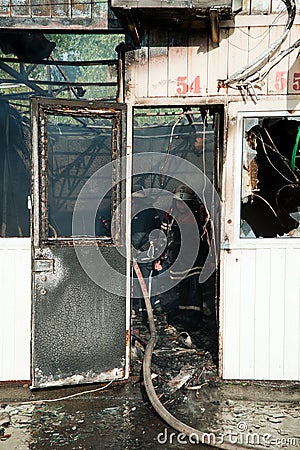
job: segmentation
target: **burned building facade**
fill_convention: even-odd
[[[0,13],[1,81],[1,186],[0,211],[1,227],[0,250],[2,295],[1,308],[6,319],[1,330],[1,380],[30,379],[33,387],[127,379],[129,375],[132,274],[130,238],[130,195],[133,183],[146,189],[173,192],[179,182],[189,184],[209,212],[214,282],[203,281],[205,306],[215,315],[215,330],[219,343],[219,375],[225,379],[300,380],[299,344],[300,326],[298,257],[300,253],[299,212],[300,68],[298,58],[299,16],[294,2],[232,2],[174,3],[125,2],[114,0],[111,4],[91,1],[71,4],[2,3]],[[74,52],[77,35],[89,37],[94,58],[79,59]],[[116,37],[111,58],[101,58],[99,35],[104,39],[112,35]],[[75,46],[56,57],[62,35],[74,36]],[[154,205],[163,211],[166,207],[158,196]],[[27,39],[22,47],[18,44],[23,32]],[[91,73],[81,71],[82,67],[91,68]]]

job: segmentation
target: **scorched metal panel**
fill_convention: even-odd
[[[47,387],[60,384],[76,384],[84,382],[96,382],[124,378],[125,374],[126,332],[125,323],[126,305],[125,298],[119,297],[104,290],[90,279],[81,266],[77,258],[74,247],[55,247],[44,250],[43,257],[47,260],[53,260],[53,272],[35,272],[34,277],[35,288],[34,290],[32,359],[33,371],[32,375],[33,387]],[[102,248],[102,252],[111,264],[118,268],[119,272],[124,272],[125,261],[114,248]]]

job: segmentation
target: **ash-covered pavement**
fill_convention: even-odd
[[[80,450],[94,450],[175,449],[212,448],[197,442],[196,436],[186,437],[168,426],[154,410],[146,396],[141,375],[142,362],[145,343],[149,337],[147,327],[137,323],[133,326],[131,376],[128,382],[107,384],[106,388],[94,385],[32,391],[21,383],[0,383],[1,408],[0,413],[0,450],[48,450],[53,449]],[[300,449],[300,383],[248,382],[222,382],[217,378],[216,355],[216,343],[207,325],[198,333],[180,332],[166,323],[163,319],[158,319],[157,326],[159,338],[152,359],[153,383],[162,404],[178,419],[206,433],[204,444],[212,442],[221,449],[223,441],[235,444],[252,445],[256,450],[261,447],[273,449],[279,448]],[[73,395],[85,391],[81,396]]]

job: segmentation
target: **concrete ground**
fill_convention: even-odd
[[[144,395],[143,388],[140,382],[130,380],[125,383],[112,384],[105,390],[83,394],[82,396],[48,403],[29,403],[42,399],[55,399],[96,387],[61,388],[45,391],[33,392],[19,384],[1,385],[0,390],[2,407],[0,417],[6,413],[7,421],[3,424],[4,436],[0,441],[0,450],[44,450],[64,448],[68,450],[83,449],[90,450],[107,449],[122,450],[145,449],[188,449],[195,448],[194,441],[183,437],[164,423],[153,409]],[[254,444],[253,448],[259,449],[261,445],[270,449],[281,448],[300,449],[300,399],[299,386],[233,383],[221,383],[214,387],[205,386],[198,391],[184,391],[182,402],[176,409],[175,413],[178,418],[208,433],[207,437],[220,444],[224,438],[227,442]],[[210,448],[203,444],[202,449]]]
[[[131,374],[129,381],[99,386],[91,385],[32,391],[25,383],[0,383],[0,450],[46,450],[62,448],[68,450],[92,450],[177,449],[212,448],[205,445],[195,445],[195,438],[182,436],[163,421],[154,410],[145,393],[141,373],[144,345],[148,338],[147,327],[137,323],[133,326]],[[300,383],[250,382],[224,382],[218,379],[216,367],[215,342],[208,324],[203,326],[201,332],[190,333],[180,332],[160,319],[158,324],[159,340],[152,359],[153,382],[160,400],[170,412],[180,420],[207,433],[204,444],[209,440],[221,448],[222,442],[249,444],[255,449],[266,448],[275,449],[279,448],[300,449]]]

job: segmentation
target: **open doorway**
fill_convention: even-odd
[[[161,162],[153,156],[153,164],[147,162],[147,172],[137,174],[133,172],[132,183],[132,250],[135,255],[141,254],[141,269],[147,285],[158,331],[163,334],[167,330],[174,334],[166,339],[173,340],[178,336],[188,336],[194,348],[209,354],[217,374],[218,348],[218,301],[219,297],[218,278],[218,254],[215,258],[216,265],[204,282],[199,283],[199,277],[204,266],[211,244],[219,229],[218,219],[212,221],[212,210],[215,198],[220,191],[223,125],[223,112],[221,106],[201,106],[136,108],[134,112],[133,157],[141,154],[153,155],[162,154]],[[139,340],[143,332],[147,334],[147,320],[143,298],[138,295],[133,273],[132,305],[133,338]],[[188,249],[185,257],[180,253],[180,240],[185,235],[180,222],[185,228],[190,214],[199,233],[187,232]],[[189,267],[180,266],[184,257],[189,258],[189,253],[194,254],[194,258]],[[175,211],[175,205],[179,205],[182,199],[186,209],[182,214]],[[181,254],[179,265],[174,270],[174,252],[176,258]],[[210,183],[215,188],[209,192],[206,188]],[[153,253],[150,263],[145,260]],[[189,174],[184,173],[185,163]]]

